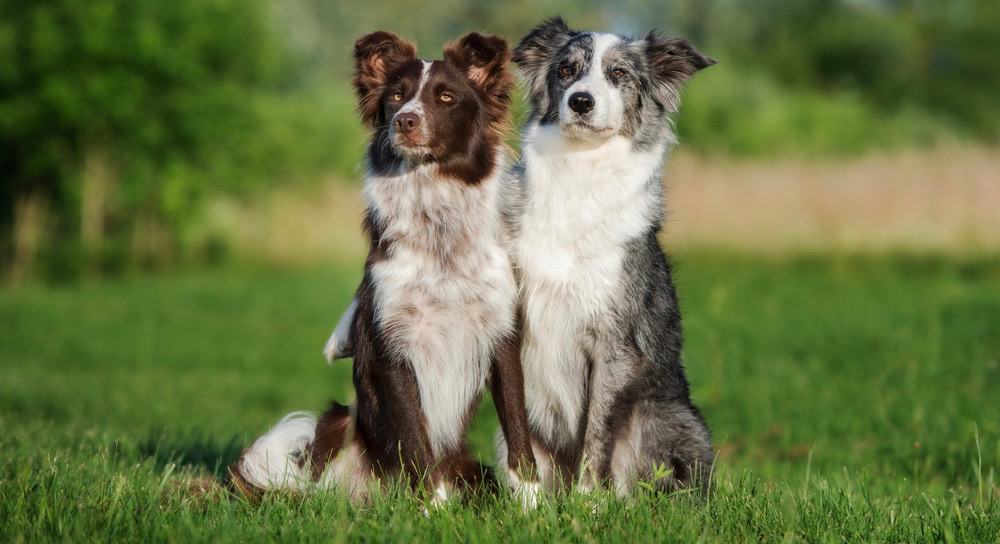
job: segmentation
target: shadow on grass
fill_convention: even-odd
[[[220,442],[217,438],[195,431],[179,436],[163,432],[151,431],[146,438],[138,444],[138,452],[142,458],[152,459],[157,470],[161,470],[170,465],[175,465],[179,468],[191,468],[207,471],[219,478],[224,476],[226,468],[237,459],[244,446],[245,438],[239,435],[233,435],[227,440]]]

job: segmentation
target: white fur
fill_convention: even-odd
[[[306,412],[293,412],[283,418],[266,433],[257,439],[243,454],[239,462],[238,471],[249,484],[261,489],[288,489],[302,491],[314,489],[335,489],[341,491],[354,500],[365,498],[374,479],[360,447],[353,439],[356,404],[350,407],[349,426],[344,437],[344,447],[328,462],[319,478],[313,483],[309,450],[315,435],[317,420],[313,414]]]
[[[351,327],[357,307],[357,301],[355,297],[351,302],[349,306],[341,317],[331,335],[324,346],[323,354],[328,363],[345,356],[345,349],[351,345]]]
[[[515,497],[522,504],[522,510],[526,512],[537,508],[540,499],[541,491],[541,484],[539,481],[523,482],[515,470],[508,468],[506,472],[506,476],[507,482]]]
[[[424,114],[423,103],[421,97],[423,89],[428,79],[430,69],[432,65],[432,61],[422,61],[422,70],[421,77],[419,81],[417,89],[412,98],[400,108],[396,115],[403,113],[414,113],[420,115]]]
[[[555,493],[561,490],[568,482],[564,481],[564,475],[560,472],[556,462],[552,457],[550,453],[533,441],[531,442],[537,477],[537,482],[523,482],[516,472],[511,469],[508,462],[508,452],[507,445],[502,432],[498,431],[496,435],[497,467],[505,467],[507,470],[498,473],[504,476],[507,484],[516,495],[520,492],[521,487],[526,485],[530,487],[527,493],[532,494],[536,503],[541,494],[545,492]]]
[[[521,287],[525,318],[522,354],[529,421],[548,445],[570,448],[576,444],[586,408],[585,392],[588,373],[583,341],[588,323],[607,314],[621,285],[619,279],[623,264],[625,243],[646,231],[659,209],[659,199],[646,185],[659,177],[663,148],[637,153],[629,139],[617,135],[598,141],[573,140],[562,135],[557,127],[530,125],[526,132],[524,154],[526,192],[520,231],[512,253],[521,273]]]
[[[437,484],[431,497],[429,507],[436,509],[445,506],[454,496],[450,487],[446,482],[442,481]],[[429,515],[430,511],[425,508],[425,515]]]
[[[589,137],[595,133],[606,134],[617,133],[624,123],[624,100],[619,89],[608,80],[603,60],[605,53],[613,46],[621,41],[621,37],[611,34],[592,33],[594,42],[592,60],[587,73],[571,85],[563,94],[559,107],[560,127],[569,134]],[[593,130],[579,130],[571,124],[576,120],[576,115],[569,107],[569,98],[576,92],[588,92],[594,97],[594,108],[590,114],[589,119]]]
[[[300,466],[299,460],[308,458],[308,449],[315,435],[316,419],[314,415],[306,412],[293,412],[283,418],[266,433],[260,437],[244,452],[238,467],[240,473],[247,482],[260,489],[271,489],[280,488],[302,490],[312,486],[308,461]]]
[[[435,169],[424,165],[399,176],[368,176],[364,190],[386,238],[392,240],[391,254],[370,268],[374,284],[376,317],[383,330],[391,330],[390,347],[413,365],[432,449],[436,456],[459,444],[468,411],[484,388],[493,352],[499,340],[513,332],[516,289],[509,259],[501,241],[497,174],[473,186],[454,180],[435,178]],[[435,231],[432,249],[418,239],[426,217],[446,223]],[[446,263],[440,252],[454,250]],[[457,239],[447,239],[452,232]]]

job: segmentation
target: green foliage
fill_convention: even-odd
[[[994,331],[1000,316],[1000,263],[994,258],[955,260],[931,257],[809,257],[780,259],[684,254],[675,256],[687,336],[684,355],[696,402],[703,408],[719,450],[714,495],[703,505],[684,497],[639,496],[630,502],[578,495],[563,498],[523,516],[514,500],[485,498],[470,505],[454,504],[427,517],[413,496],[390,496],[365,509],[353,508],[334,495],[271,496],[258,505],[226,497],[197,497],[177,483],[186,475],[219,475],[249,441],[289,410],[321,409],[329,399],[351,400],[350,363],[324,364],[318,351],[357,283],[360,268],[285,272],[234,269],[67,287],[32,287],[0,293],[0,480],[0,541],[236,541],[257,540],[493,542],[618,541],[994,542],[1000,531],[1000,403],[1000,341]],[[473,450],[489,463],[496,420],[487,404],[472,426]]]
[[[723,62],[698,75],[690,84],[686,92],[681,114],[677,120],[679,136],[684,147],[703,153],[716,153],[748,157],[759,157],[779,155],[832,156],[856,155],[873,150],[887,150],[916,145],[930,145],[943,139],[946,122],[921,109],[885,111],[865,100],[858,92],[849,90],[827,93],[784,86],[760,72],[737,70],[723,58]]]
[[[102,0],[87,2],[60,0],[25,2],[5,0],[0,8],[0,55],[6,60],[0,68],[0,165],[3,169],[2,201],[3,231],[7,233],[17,200],[25,194],[42,194],[55,207],[56,230],[74,242],[80,220],[98,223],[93,228],[113,245],[129,235],[139,220],[157,222],[171,230],[188,218],[206,189],[244,190],[258,180],[255,171],[244,167],[260,157],[248,156],[247,142],[258,129],[259,121],[254,105],[260,93],[282,79],[282,50],[271,32],[267,2],[179,0],[175,2]],[[98,198],[96,218],[80,217],[80,205],[89,198]],[[101,185],[100,194],[88,195],[91,184]]]
[[[629,0],[614,9],[595,1],[486,3],[455,1],[411,8],[398,0],[350,1],[333,4],[314,0],[298,0],[286,20],[312,38],[299,42],[300,51],[313,60],[307,72],[329,74],[330,65],[346,79],[350,48],[360,29],[389,28],[417,41],[422,56],[437,57],[442,43],[472,29],[499,33],[515,44],[541,18],[561,13],[576,28],[602,29],[638,36],[653,28],[688,37],[701,49],[719,60],[720,64],[696,75],[688,89],[679,122],[684,146],[702,153],[731,153],[750,157],[789,154],[851,156],[871,150],[931,145],[950,140],[996,141],[1000,134],[1000,59],[992,52],[1000,48],[1000,5],[991,0],[957,0],[953,2],[816,0],[790,2],[782,0],[683,0],[666,3]],[[401,9],[409,10],[403,19],[383,16]]]
[[[749,0],[728,2],[692,2],[705,7],[691,16],[677,18],[676,31],[703,38],[698,42],[735,65],[740,72],[767,76],[793,93],[805,93],[838,103],[845,92],[880,119],[916,117],[918,125],[929,119],[940,121],[938,129],[990,142],[1000,139],[1000,57],[992,53],[1000,47],[1000,4],[992,0],[955,0],[950,2],[815,0],[791,2],[780,0]],[[869,141],[879,137],[877,124],[865,136]],[[902,143],[925,143],[922,135]]]

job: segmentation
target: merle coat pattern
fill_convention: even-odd
[[[505,209],[524,310],[522,355],[529,422],[543,485],[551,490],[575,483],[584,490],[607,484],[620,494],[628,493],[638,480],[654,478],[657,466],[672,471],[655,483],[662,489],[707,484],[713,456],[708,428],[691,399],[681,360],[682,334],[680,312],[668,262],[656,238],[663,224],[662,159],[675,140],[669,116],[678,110],[680,85],[698,70],[715,63],[684,40],[651,34],[639,39],[573,30],[557,17],[533,29],[514,51],[513,59],[527,85],[533,111],[524,131],[522,162],[513,169],[507,188]],[[501,438],[498,458],[503,459],[507,449]]]

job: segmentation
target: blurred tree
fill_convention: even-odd
[[[723,5],[717,4],[711,20],[728,22],[729,27],[713,26],[707,41],[740,67],[769,74],[793,89],[855,94],[882,112],[893,114],[917,110],[944,121],[950,128],[981,140],[994,141],[1000,136],[1000,57],[994,53],[1000,49],[1000,2],[989,0],[807,0],[789,2],[782,0],[730,0]],[[742,31],[728,32],[727,28],[745,27]]]
[[[206,185],[243,184],[239,163],[244,139],[255,130],[252,97],[277,79],[281,51],[269,30],[268,4],[257,0],[89,0],[44,0],[38,1],[0,0],[0,152],[0,232],[5,260],[30,257],[17,244],[16,232],[40,228],[18,224],[25,221],[48,222],[40,227],[56,234],[50,253],[71,270],[81,262],[103,267],[130,255],[167,255],[178,223],[191,211]],[[185,175],[196,169],[201,175]]]
[[[1000,3],[996,0],[952,0],[948,2],[937,2],[925,0],[910,0],[902,4],[907,15],[915,21],[921,44],[915,50],[917,57],[911,83],[923,107],[942,112],[951,117],[957,125],[971,130],[975,136],[993,141],[1000,137],[1000,22]]]

